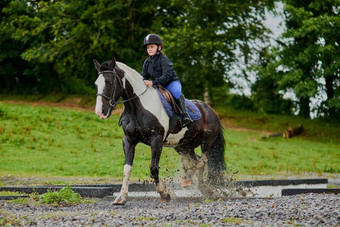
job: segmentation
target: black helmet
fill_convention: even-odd
[[[156,34],[148,34],[144,39],[144,44],[143,46],[145,49],[146,45],[151,44],[157,44],[159,46],[160,44],[163,48],[162,40],[160,36]]]

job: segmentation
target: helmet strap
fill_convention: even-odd
[[[161,53],[161,49],[163,48],[158,48],[162,45],[157,44],[157,55],[160,51]]]

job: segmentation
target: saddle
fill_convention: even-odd
[[[158,86],[154,86],[157,91],[160,98],[163,106],[169,117],[169,129],[165,138],[164,141],[165,142],[167,138],[172,131],[180,131],[181,129],[181,125],[177,122],[181,120],[181,116],[183,113],[181,109],[176,102],[176,101],[172,94],[167,89],[160,85],[156,85]],[[198,108],[192,101],[188,100],[186,100],[186,107],[189,109],[188,113],[193,121],[199,120],[202,116],[199,109]]]
[[[161,85],[159,85],[157,86],[161,94],[165,99],[171,106],[173,109],[175,114],[180,115],[182,115],[182,111],[178,105],[177,104],[174,98],[170,92]]]
[[[175,114],[178,115],[182,115],[183,113],[181,109],[176,102],[176,101],[171,93],[165,88],[161,85],[158,85],[157,87],[161,94],[164,98],[171,106],[172,107]],[[187,104],[186,107],[192,111],[194,113],[196,112],[189,106]]]

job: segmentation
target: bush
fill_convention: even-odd
[[[229,97],[228,101],[232,107],[236,108],[234,109],[245,110],[252,110],[254,106],[253,101],[248,97],[244,95],[240,95],[234,94]]]
[[[65,186],[65,187],[58,191],[54,191],[52,192],[50,191],[46,193],[41,195],[38,197],[41,201],[42,202],[48,204],[71,204],[78,203],[82,202],[82,199],[79,193],[75,193],[71,188],[70,185]]]

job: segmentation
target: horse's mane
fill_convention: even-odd
[[[115,70],[117,71],[118,70],[122,72],[122,73],[126,73],[131,75],[133,76],[137,76],[141,77],[141,76],[137,71],[132,68],[128,66],[124,63],[116,61],[118,62],[116,62],[116,66]]]
[[[143,81],[143,77],[134,69],[123,63],[118,61],[117,60],[115,69],[118,74],[121,73],[123,73],[124,77],[128,79],[132,86],[133,86],[136,93],[137,94],[141,94],[144,90],[145,92],[146,87]],[[153,90],[153,88],[149,87],[152,88],[148,90]]]
[[[130,79],[131,79],[137,82],[137,83],[141,83],[143,88],[145,87],[144,83],[143,82],[143,77],[135,70],[129,66],[121,62],[118,61],[117,60],[115,69],[118,74],[121,72],[124,75]]]

